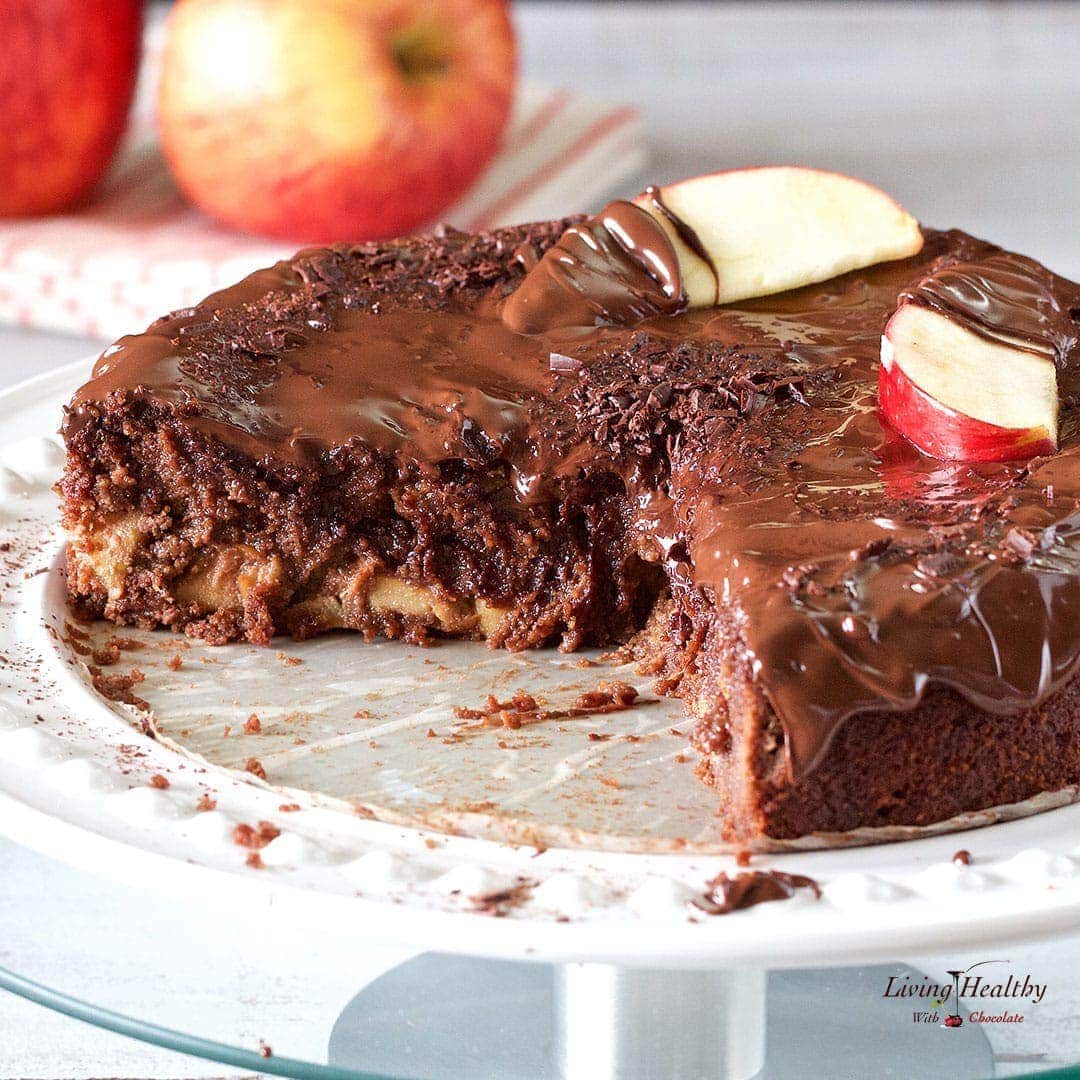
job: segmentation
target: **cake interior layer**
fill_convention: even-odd
[[[215,643],[242,639],[264,643],[278,632],[304,638],[338,627],[421,642],[433,633],[488,639],[492,644],[517,650],[557,641],[567,648],[622,642],[641,626],[665,584],[653,550],[629,530],[628,498],[622,480],[610,473],[563,481],[555,489],[524,502],[501,470],[473,470],[460,463],[424,471],[358,445],[337,456],[333,472],[277,474],[154,411],[139,405],[87,427],[72,442],[64,485],[69,535],[69,588],[87,613],[123,623],[181,629]]]

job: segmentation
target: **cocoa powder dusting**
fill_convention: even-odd
[[[504,889],[468,897],[469,901],[474,911],[495,917],[503,917],[515,908],[527,901],[536,884],[532,879],[520,878],[516,884]]]

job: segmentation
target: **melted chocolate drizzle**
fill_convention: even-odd
[[[627,201],[616,200],[594,217],[567,229],[502,305],[501,320],[512,330],[521,334],[539,334],[562,328],[587,329],[603,325],[631,326],[655,315],[675,315],[687,305],[681,285],[677,255],[662,228],[646,211]]]
[[[719,294],[719,275],[712,256],[696,232],[688,223],[673,212],[663,200],[661,187],[650,184],[643,193],[643,197],[647,199],[656,216],[666,221],[681,241],[708,269],[711,274],[716,288],[713,295],[714,301]]]
[[[902,294],[901,299],[919,303],[957,320],[972,331],[996,343],[1053,358],[1058,367],[1059,390],[1067,402],[1076,400],[1080,365],[1070,363],[1080,339],[1074,296],[1071,309],[1062,302],[1072,294],[1069,284],[1031,258],[999,250],[974,263],[957,258],[943,258],[924,279]]]
[[[722,915],[741,910],[763,903],[789,899],[801,888],[808,889],[817,900],[821,898],[821,888],[816,880],[807,876],[776,871],[747,871],[731,876],[723,872],[707,883],[705,895],[692,901],[695,907],[711,915]]]
[[[1078,286],[961,232],[928,232],[922,253],[799,290],[729,307],[683,312],[676,264],[645,215],[620,204],[564,235],[565,222],[479,237],[449,234],[399,243],[305,252],[109,348],[72,404],[68,425],[82,424],[109,393],[136,397],[280,470],[306,469],[355,438],[401,459],[429,463],[453,459],[507,470],[517,499],[557,496],[560,478],[585,471],[616,472],[625,482],[639,542],[664,561],[672,588],[688,608],[722,620],[737,665],[761,688],[782,724],[790,769],[796,778],[814,766],[839,726],[856,714],[913,709],[931,686],[950,686],[980,708],[1009,715],[1034,707],[1076,675],[1080,664],[1080,432],[1075,413],[1063,413],[1059,454],[1025,463],[963,464],[926,459],[879,420],[875,405],[881,329],[903,296],[960,314],[983,332],[1054,350],[1063,388],[1076,378]]]

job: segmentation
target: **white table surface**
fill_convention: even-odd
[[[1077,179],[1080,168],[1080,5],[1001,3],[882,4],[518,4],[517,17],[526,76],[641,105],[647,115],[654,160],[647,179],[668,179],[740,164],[798,162],[852,172],[885,186],[927,223],[962,226],[1040,258],[1061,272],[1080,278]],[[102,918],[131,921],[133,940],[158,917],[139,895],[119,895],[115,888],[0,841],[0,964],[16,942],[37,956],[35,978],[70,977],[72,963],[94,963],[94,929]],[[201,1077],[235,1075],[228,1070],[109,1035],[0,993],[0,1078]],[[1062,965],[1062,957],[1080,958],[1080,936],[1013,950],[1013,960],[1054,969],[1054,997],[1036,1038],[1023,1030],[991,1032],[1002,1074],[1080,1058],[1080,963]],[[325,974],[334,967],[317,954],[271,980],[254,980],[242,991],[244,971],[236,970],[236,1014],[221,1021],[221,1028],[257,1038],[260,1024],[297,1026],[295,1002],[310,992],[315,971],[328,1001],[345,1001],[365,980],[355,968],[337,986]],[[92,352],[102,343],[0,327],[0,387]],[[134,957],[124,994],[147,1015],[166,1015],[177,994],[198,995],[198,981],[183,968],[182,945],[176,957],[178,980],[165,986],[147,979]],[[35,937],[35,927],[55,922],[66,915],[71,947]],[[193,911],[185,919],[185,933],[216,933],[207,917]],[[327,1033],[313,1030],[306,1036],[317,1055]],[[380,969],[386,958],[372,955],[372,970]]]

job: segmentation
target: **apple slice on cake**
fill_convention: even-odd
[[[845,175],[794,166],[747,168],[700,176],[641,193],[634,201],[662,224],[678,256],[683,287],[691,307],[700,308],[768,295],[828,280],[841,274],[882,262],[915,255],[924,241],[917,220],[880,189]]]
[[[879,379],[879,406],[884,417],[922,452],[936,458],[971,461],[1009,461],[1054,453],[1057,445],[1058,399],[1056,369],[1052,353],[1021,348],[980,335],[956,319],[919,303],[903,302],[887,323],[882,340]]]

